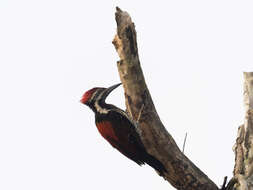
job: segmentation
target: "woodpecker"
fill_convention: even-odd
[[[126,112],[115,106],[114,105],[105,103],[105,100],[110,93],[122,83],[120,83],[107,88],[103,88],[99,87],[93,88],[84,93],[81,102],[91,108],[91,109],[95,114],[95,123],[98,130],[104,139],[106,139],[111,145],[128,158],[135,162],[139,165],[142,165],[146,163],[152,167],[162,176],[167,172],[165,168],[161,162],[147,152],[141,140],[140,136],[138,132],[136,123],[128,116]]]

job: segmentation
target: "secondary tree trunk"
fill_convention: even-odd
[[[234,174],[234,178],[237,182],[238,183],[234,186],[236,190],[253,190],[253,72],[249,73],[244,72],[244,94],[245,114],[245,118],[244,125],[241,125],[238,130],[238,134],[234,148],[235,154],[236,155],[235,160]]]
[[[113,43],[119,55],[120,59],[117,63],[119,73],[121,81],[122,81],[125,93],[125,100],[127,111],[132,118],[136,121],[138,121],[141,137],[148,152],[154,156],[164,164],[168,172],[164,177],[169,182],[178,190],[218,190],[218,187],[197,167],[181,152],[171,135],[167,131],[160,120],[155,108],[144,78],[139,59],[137,44],[135,27],[128,13],[117,8],[116,11],[117,33],[114,38]]]

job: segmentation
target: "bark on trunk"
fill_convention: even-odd
[[[239,190],[253,190],[253,72],[245,72],[244,75],[244,94],[245,114],[245,118],[244,125],[241,125],[238,130],[238,134],[234,148],[235,154],[235,158],[234,177],[237,181],[237,183],[234,188],[234,189]]]
[[[154,156],[164,164],[168,172],[164,177],[169,182],[178,190],[218,190],[218,187],[197,167],[181,152],[171,135],[167,131],[160,120],[154,105],[150,94],[146,84],[139,60],[135,27],[128,13],[116,8],[117,33],[114,38],[113,43],[121,60],[117,62],[119,75],[124,87],[125,95],[125,100],[127,111],[134,120],[138,121],[141,137],[148,152]]]

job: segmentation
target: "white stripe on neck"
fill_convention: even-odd
[[[98,113],[102,114],[106,114],[110,111],[106,109],[101,107],[98,102],[97,100],[94,105]]]

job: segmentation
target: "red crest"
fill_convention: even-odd
[[[79,101],[84,104],[85,104],[89,101],[93,94],[98,88],[93,88],[84,93],[84,95],[83,95],[81,100]]]

